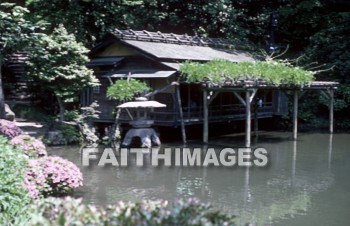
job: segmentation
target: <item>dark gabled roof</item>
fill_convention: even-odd
[[[256,60],[248,52],[240,51],[235,48],[238,45],[226,39],[211,38],[185,35],[178,35],[170,33],[126,30],[120,30],[116,29],[108,35],[117,41],[130,47],[142,54],[148,57],[159,60],[163,62],[173,63],[176,62],[183,62],[187,60],[194,61],[208,61],[216,59],[222,59],[234,62],[248,61],[252,61]],[[104,48],[113,43],[110,38],[100,45],[100,48]],[[93,52],[99,49],[98,47],[92,50]]]
[[[161,33],[160,31],[156,32],[151,32],[143,30],[144,31],[135,31],[130,29],[128,30],[122,30],[116,29],[111,33],[118,38],[124,40],[133,40],[147,42],[164,43],[181,45],[200,46],[204,46],[216,48],[223,48],[228,49],[233,47],[238,44],[226,39],[217,38],[213,38],[194,36],[190,36],[186,34],[181,35],[170,33]],[[240,42],[239,45],[243,45]]]
[[[181,45],[172,43],[154,42],[149,42],[133,40],[121,40],[125,43],[156,58],[161,59],[165,61],[184,61],[188,60],[193,61],[208,61],[216,59],[222,59],[234,62],[251,61],[255,61],[250,54],[244,52],[233,50],[219,49],[206,46],[188,45]]]

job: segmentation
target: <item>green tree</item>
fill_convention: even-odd
[[[253,0],[239,0],[235,1],[227,0],[196,0],[192,1],[174,0],[145,0],[139,7],[135,9],[135,13],[142,19],[141,23],[134,23],[139,26],[139,29],[145,29],[158,30],[167,32],[184,33],[203,35],[213,37],[218,37],[234,39],[242,41],[247,41],[249,39],[263,43],[266,35],[266,29],[269,24],[269,16],[274,6],[273,1]]]
[[[134,19],[133,10],[134,6],[139,4],[142,1],[128,0],[116,0],[112,1],[102,0],[82,0],[78,1],[64,0],[29,0],[25,4],[32,13],[30,18],[34,21],[44,21],[50,24],[48,28],[51,32],[62,23],[69,33],[74,34],[79,41],[84,43],[84,45],[90,48],[95,44],[100,41],[101,37],[106,34],[108,30],[118,28],[123,29],[133,27]]]
[[[85,87],[98,85],[98,81],[93,75],[93,71],[87,68],[85,65],[88,61],[86,54],[89,51],[84,47],[82,43],[77,42],[73,34],[68,34],[65,28],[61,25],[53,31],[53,33],[49,35],[43,34],[38,35],[36,41],[29,47],[27,52],[29,57],[28,66],[29,64],[29,72],[32,78],[34,78],[39,85],[40,89],[50,92],[53,92],[58,101],[60,116],[60,121],[64,121],[65,103],[75,101],[79,96],[79,94]]]
[[[0,6],[0,118],[5,118],[5,112],[4,108],[5,100],[3,90],[1,68],[2,66],[8,56],[17,51],[20,51],[25,45],[34,29],[36,28],[34,24],[24,19],[26,13],[28,12],[25,8],[8,3],[1,3]]]

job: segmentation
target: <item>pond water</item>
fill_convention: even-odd
[[[78,147],[54,147],[49,149],[50,154],[65,157],[80,166],[84,176],[84,187],[79,190],[76,195],[84,197],[84,202],[101,205],[112,204],[118,201],[139,201],[143,199],[164,199],[172,201],[176,198],[196,197],[202,201],[209,202],[217,209],[236,215],[238,225],[242,225],[248,222],[259,225],[349,225],[350,215],[350,134],[336,134],[332,135],[316,133],[308,134],[299,134],[298,141],[292,141],[289,133],[281,133],[261,132],[253,143],[253,147],[263,147],[268,151],[269,162],[268,166],[263,168],[223,167],[156,167],[149,166],[137,167],[135,163],[125,167],[98,167],[97,163],[87,167],[81,166],[81,155]],[[214,147],[218,149],[226,147],[236,148],[243,145],[244,136],[240,134],[235,134],[212,139],[207,146],[194,142],[187,145],[189,147]],[[181,147],[180,143],[162,144],[162,147]]]

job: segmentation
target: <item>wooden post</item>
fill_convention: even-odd
[[[188,95],[186,96],[188,96],[187,101],[188,102],[187,105],[187,119],[191,119],[191,95],[190,84],[188,84],[187,87],[187,91]]]
[[[298,92],[296,89],[294,92],[294,102],[293,106],[294,104],[293,115],[293,140],[296,140],[297,138],[298,122]]]
[[[251,111],[250,98],[250,94],[249,90],[246,90],[246,96],[245,100],[246,106],[246,134],[245,145],[246,147],[250,147],[251,143]]]
[[[204,143],[208,143],[208,107],[207,90],[205,89],[203,89],[203,141]]]
[[[334,117],[334,91],[332,88],[329,92],[329,100],[330,98],[329,103],[329,131],[332,135],[333,131]]]
[[[180,87],[178,86],[176,87],[176,91],[178,106],[180,118],[181,129],[182,137],[183,144],[186,144],[187,140],[186,142],[186,134],[184,120],[182,106],[181,102],[180,89],[179,91]]]
[[[254,101],[254,136],[257,136],[258,134],[258,114],[257,109],[258,111],[258,106],[256,101]]]

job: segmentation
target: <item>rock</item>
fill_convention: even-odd
[[[55,145],[53,146],[60,145],[65,145],[67,144],[67,140],[65,139],[63,134],[62,131],[56,130],[54,131],[49,131],[46,135],[45,142],[49,145]]]
[[[9,121],[14,121],[15,117],[15,113],[11,110],[8,104],[5,104],[5,119]]]

